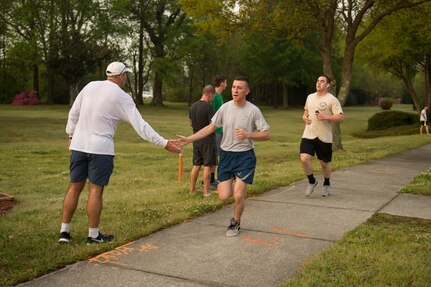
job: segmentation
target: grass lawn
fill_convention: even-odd
[[[12,286],[20,282],[26,281],[74,262],[88,258],[147,235],[155,231],[217,209],[224,205],[215,195],[205,200],[202,195],[192,197],[188,196],[188,177],[191,167],[191,144],[184,149],[184,181],[179,183],[177,177],[178,157],[140,139],[128,124],[120,124],[115,137],[116,152],[114,172],[104,195],[104,208],[101,221],[101,231],[115,234],[116,240],[112,243],[88,247],[85,243],[87,232],[87,219],[85,209],[87,192],[83,193],[72,223],[73,244],[59,246],[57,242],[61,219],[62,202],[69,180],[69,152],[67,146],[68,138],[64,131],[69,108],[65,106],[44,106],[22,107],[0,105],[0,191],[15,196],[17,203],[10,214],[0,217],[0,286]],[[262,111],[271,127],[271,141],[255,143],[258,162],[255,178],[255,184],[248,189],[248,195],[260,193],[276,187],[283,186],[304,178],[298,157],[299,143],[303,130],[302,109],[280,110],[262,106]],[[381,110],[377,107],[345,107],[346,120],[341,126],[344,150],[334,153],[333,168],[337,169],[358,164],[430,143],[431,137],[415,135],[369,138],[357,138],[352,135],[366,130],[368,118]],[[188,118],[188,109],[185,104],[166,103],[167,107],[141,107],[141,114],[165,138],[174,138],[176,134],[191,134]],[[395,105],[392,109],[411,111],[411,105]]]
[[[368,221],[349,232],[338,242],[330,246],[322,252],[312,257],[303,267],[295,280],[286,283],[283,287],[304,286],[323,286],[327,287],[340,286],[414,286],[421,287],[430,286],[431,278],[431,220],[393,216],[385,214],[375,214]]]
[[[402,188],[400,192],[404,193],[408,193],[422,195],[427,195],[427,196],[431,195],[431,169],[428,170],[418,174],[413,180],[410,184]]]

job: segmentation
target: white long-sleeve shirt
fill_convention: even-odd
[[[101,154],[114,155],[114,135],[119,122],[124,121],[130,123],[139,136],[155,145],[165,147],[168,141],[161,136],[143,119],[131,97],[126,93],[116,84],[107,80],[103,81],[95,81],[91,82],[83,88],[77,97],[69,113],[66,131],[72,139],[69,149],[94,154]]]

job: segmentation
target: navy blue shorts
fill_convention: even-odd
[[[108,185],[109,179],[112,174],[114,165],[114,155],[107,155],[93,154],[76,151],[72,150],[70,161],[70,182],[75,183],[80,182],[88,178],[91,183],[101,186],[105,186]]]
[[[300,153],[305,153],[310,155],[313,156],[316,154],[318,159],[323,161],[323,162],[327,163],[332,161],[332,143],[327,143],[323,142],[317,138],[311,140],[309,139],[303,138],[301,139],[300,148]]]
[[[243,181],[248,184],[253,184],[254,175],[256,164],[256,157],[253,149],[250,150],[243,152],[232,152],[221,150],[220,155],[220,162],[218,168],[218,182],[222,182],[230,179],[235,176]]]

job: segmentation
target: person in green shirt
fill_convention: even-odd
[[[213,80],[214,85],[215,87],[216,93],[211,102],[212,107],[213,105],[214,112],[218,112],[217,111],[223,104],[223,98],[221,94],[222,94],[225,89],[227,85],[227,81],[225,77],[222,75],[216,75]],[[223,132],[221,127],[217,128],[215,132],[216,138],[217,158],[220,154],[220,144],[223,136]],[[215,179],[215,172],[216,166],[213,166],[211,172],[211,181],[210,188],[214,190],[217,189],[217,183]]]

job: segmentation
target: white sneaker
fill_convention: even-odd
[[[237,236],[239,234],[240,226],[240,221],[239,219],[236,223],[233,217],[231,220],[230,218],[230,224],[227,229],[226,234],[226,236],[230,237]]]
[[[310,197],[314,191],[314,190],[318,183],[317,179],[314,184],[312,184],[308,183],[305,194],[308,197]]]
[[[330,186],[328,185],[324,185],[323,188],[322,197],[330,197],[328,196],[332,195],[330,191]]]

